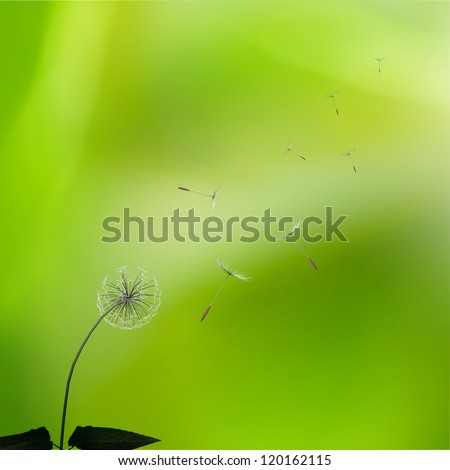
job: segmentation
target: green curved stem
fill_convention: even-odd
[[[64,441],[64,436],[66,417],[70,385],[75,366],[84,347],[92,334],[97,327],[106,316],[110,313],[113,308],[109,308],[104,314],[103,313],[91,329],[85,338],[80,347],[73,361],[71,366],[66,384],[63,409],[62,416],[61,428],[60,439],[60,443],[59,448],[63,451]]]

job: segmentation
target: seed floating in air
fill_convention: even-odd
[[[339,115],[339,111],[335,101],[335,97],[339,94],[339,91],[336,91],[332,93],[324,96],[327,97],[325,98],[332,99],[336,112],[337,115]]]
[[[214,194],[208,194],[192,190],[188,188],[184,187],[178,187],[178,189],[196,194],[197,194],[211,198],[212,204],[212,208],[215,209],[216,201],[217,201],[217,197],[219,190],[219,188],[216,188],[213,193]]]
[[[290,237],[292,237],[295,231],[299,229],[300,225],[299,221],[290,231],[286,232],[283,236],[279,237],[276,237],[280,240],[285,240]],[[314,262],[309,256],[304,249],[300,243],[295,244],[300,248],[304,255],[307,259],[311,266],[316,270],[318,270],[317,266]]]
[[[224,280],[214,296],[212,300],[204,312],[201,318],[201,322],[205,319],[213,305],[216,299],[223,288],[229,277],[233,277],[240,280],[247,281],[251,279],[246,276],[235,271],[228,267],[223,264],[224,263],[217,258],[217,263],[220,269],[225,272],[226,276]]]
[[[346,152],[341,154],[341,156],[349,157],[350,160],[353,167],[354,172],[356,172],[357,171],[355,166],[351,155],[356,151],[355,147],[354,149],[349,150]]]
[[[294,151],[292,147],[292,143],[289,143],[288,147],[286,149],[283,153],[284,156],[290,152],[304,160],[306,160],[306,158],[301,155],[295,151]]]
[[[376,57],[375,60],[378,61],[378,72],[381,73],[381,62],[385,60],[385,58],[383,57]]]

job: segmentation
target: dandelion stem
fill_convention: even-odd
[[[211,197],[212,199],[213,196],[209,194],[204,193],[192,190],[189,191],[192,192],[196,194],[203,195],[209,197]]]
[[[220,287],[216,293],[210,304],[212,307],[212,305],[215,301],[221,291],[225,285],[226,282],[230,276],[230,274],[228,274],[224,280]]]
[[[87,342],[94,331],[100,323],[115,307],[114,305],[104,313],[100,317],[96,322],[87,335],[79,348],[77,353],[72,363],[69,373],[66,385],[64,400],[61,426],[60,443],[59,448],[63,451],[64,441],[64,435],[66,416],[70,385],[75,366],[82,351]]]
[[[209,312],[213,304],[221,291],[225,285],[226,282],[230,276],[230,274],[227,274],[227,275],[223,282],[214,296],[212,300],[202,316],[201,321],[202,321],[205,319]]]
[[[196,191],[183,187],[178,187],[178,189],[185,191],[191,192],[197,194],[202,195],[213,198],[213,195],[208,194]]]

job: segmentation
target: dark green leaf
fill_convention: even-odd
[[[70,446],[85,450],[130,450],[154,443],[160,440],[154,438],[132,432],[111,428],[86,426],[85,428],[78,425],[68,442]]]
[[[48,430],[44,427],[39,427],[41,428],[31,430],[24,433],[0,437],[0,450],[51,450],[53,446]]]

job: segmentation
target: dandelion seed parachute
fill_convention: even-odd
[[[279,240],[285,240],[290,237],[293,236],[294,232],[300,227],[300,222],[296,223],[291,229],[283,235],[279,237],[276,238]],[[309,256],[304,249],[301,244],[297,243],[296,247],[297,246],[300,248],[304,255],[308,260],[310,264],[314,269],[318,271],[318,267],[317,266],[314,262]]]
[[[378,72],[381,73],[381,62],[385,60],[385,58],[383,57],[376,57],[375,60],[378,61]]]
[[[336,91],[332,93],[324,96],[327,98],[332,99],[333,103],[335,107],[336,114],[339,115],[339,111],[335,101],[335,97],[339,94],[339,91]]]
[[[356,167],[354,163],[351,155],[357,150],[354,148],[346,152],[341,154],[341,156],[349,157],[351,163],[354,171],[355,173],[357,172]]]
[[[292,143],[289,143],[288,147],[286,149],[283,153],[284,156],[290,152],[291,152],[295,155],[304,160],[306,160],[306,158],[293,150],[292,145]]]
[[[201,322],[205,319],[212,307],[216,299],[223,288],[229,277],[233,277],[239,280],[247,281],[251,279],[250,278],[238,272],[233,270],[229,267],[224,264],[221,260],[217,259],[217,263],[219,268],[226,273],[226,277],[214,296],[212,300],[204,312],[201,318]]]
[[[212,208],[215,209],[215,207],[217,200],[217,196],[220,188],[216,188],[213,193],[214,194],[208,194],[193,190],[192,190],[188,188],[179,186],[178,189],[184,191],[190,192],[196,194],[197,194],[211,198],[212,202]]]

